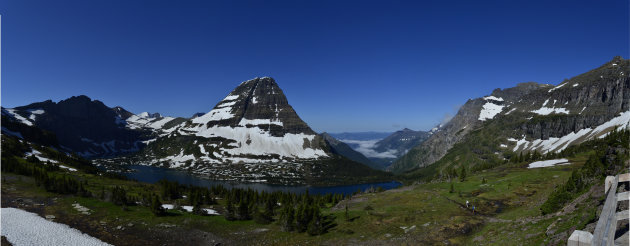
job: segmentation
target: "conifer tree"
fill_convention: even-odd
[[[231,221],[235,220],[235,213],[234,208],[229,195],[226,199],[226,211],[225,216],[224,214],[226,220]]]
[[[319,209],[315,210],[314,209],[313,215],[308,225],[307,231],[310,236],[319,235],[323,234],[324,230],[322,223],[321,213],[320,215]]]
[[[249,212],[248,203],[244,200],[246,199],[241,199],[238,209],[238,219],[241,220],[247,220],[251,219]]]
[[[461,166],[459,178],[460,178],[460,182],[464,182],[466,179],[466,174],[467,176],[465,165],[462,164]]]
[[[283,231],[289,232],[294,230],[294,212],[295,214],[293,207],[289,204],[287,204],[283,209],[281,214],[280,223]]]
[[[159,216],[161,216],[165,214],[165,209],[163,208],[158,196],[156,195],[152,195],[151,207],[151,211],[154,215]]]

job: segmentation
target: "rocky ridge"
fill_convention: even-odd
[[[604,134],[618,126],[626,126],[630,120],[629,106],[630,102],[629,61],[618,56],[600,67],[562,82],[556,86],[531,82],[519,84],[515,87],[506,89],[496,89],[488,96],[467,101],[460,109],[455,117],[437,131],[426,141],[410,150],[408,154],[396,161],[389,169],[395,172],[400,172],[429,165],[439,160],[456,144],[461,142],[473,131],[479,130],[490,125],[494,125],[497,149],[501,152],[521,152],[537,151],[542,153],[559,151],[567,147]]]

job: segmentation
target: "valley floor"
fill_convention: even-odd
[[[580,167],[586,159],[586,154],[570,159],[571,165],[529,169],[523,164],[499,167],[472,175],[466,181],[440,182],[413,185],[377,193],[367,193],[358,195],[322,209],[322,214],[334,217],[333,224],[327,233],[317,236],[310,236],[305,233],[283,232],[279,224],[260,225],[251,221],[226,221],[223,216],[200,216],[185,212],[169,210],[168,216],[154,217],[147,207],[137,206],[121,207],[97,199],[49,193],[35,185],[33,178],[2,172],[2,207],[18,208],[50,218],[54,216],[53,221],[68,225],[103,241],[115,245],[183,245],[246,245],[432,245],[436,244],[465,245],[562,245],[574,229],[591,230],[603,196],[603,185],[595,185],[558,213],[542,216],[539,208],[556,186],[565,183],[573,169]],[[93,183],[108,183],[115,182],[128,187],[142,187],[146,184],[95,177],[91,177]],[[215,209],[222,211],[220,203]],[[345,210],[347,204],[348,210],[347,217]]]

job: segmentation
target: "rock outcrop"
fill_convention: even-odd
[[[496,130],[493,134],[506,151],[538,151],[543,153],[551,151],[560,151],[568,146],[605,134],[616,127],[629,124],[625,113],[629,111],[630,97],[629,61],[620,57],[615,58],[598,68],[564,81],[556,86],[531,82],[519,84],[512,88],[494,90],[491,95],[467,101],[451,121],[441,127],[426,141],[410,150],[408,154],[402,157],[391,166],[390,170],[400,172],[429,165],[439,160],[456,144],[462,141],[471,132],[493,124]]]

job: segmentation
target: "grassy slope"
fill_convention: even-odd
[[[324,213],[336,216],[336,226],[324,235],[314,237],[304,234],[282,232],[279,225],[258,225],[250,221],[233,222],[227,221],[221,216],[199,216],[181,212],[171,212],[171,216],[154,217],[147,207],[131,206],[125,212],[121,207],[93,198],[54,195],[34,186],[32,179],[12,174],[3,174],[3,192],[14,192],[23,197],[57,197],[57,202],[45,208],[45,214],[54,214],[66,216],[86,217],[94,223],[104,222],[110,227],[124,226],[132,222],[136,230],[148,230],[169,224],[186,229],[196,229],[213,233],[223,238],[247,242],[261,242],[291,245],[298,243],[344,243],[372,241],[399,244],[424,242],[430,244],[447,241],[457,244],[474,244],[473,240],[480,236],[492,240],[498,245],[507,242],[530,242],[542,243],[547,240],[543,233],[554,219],[540,219],[536,223],[523,226],[519,221],[528,218],[536,218],[540,213],[538,208],[555,186],[565,182],[574,168],[579,167],[585,159],[583,154],[574,159],[574,165],[548,168],[529,169],[516,165],[500,167],[473,175],[464,182],[453,182],[456,193],[449,193],[450,182],[421,184],[384,192],[358,195],[351,200],[342,202],[335,207],[322,209]],[[130,181],[117,180],[81,173],[72,173],[90,181],[87,188],[96,195],[102,186],[122,185],[128,189],[128,194],[135,194],[148,189],[158,190],[156,186]],[[71,206],[75,201],[94,211],[91,215],[82,215]],[[468,200],[475,204],[481,214],[474,215],[462,205]],[[344,202],[348,203],[351,222],[344,219]],[[415,229],[406,232],[399,227],[410,227],[415,225]],[[261,233],[250,233],[262,228],[269,230]],[[481,184],[482,177],[488,180],[487,184]],[[368,205],[374,210],[365,210]],[[220,204],[215,207],[221,210]]]
[[[162,243],[175,233],[187,232],[186,237],[209,233],[225,243],[290,245],[301,244],[336,244],[369,243],[395,245],[440,244],[475,245],[481,243],[495,245],[531,245],[564,243],[572,229],[582,229],[593,221],[602,197],[603,186],[600,181],[576,199],[573,204],[556,214],[541,216],[539,208],[556,187],[566,183],[573,170],[580,168],[595,151],[593,146],[585,145],[578,153],[569,158],[572,164],[564,166],[533,169],[526,169],[527,163],[506,164],[490,169],[470,173],[466,181],[443,181],[412,185],[390,191],[357,195],[336,205],[328,204],[322,210],[323,214],[332,217],[334,225],[328,233],[318,236],[310,236],[306,233],[282,232],[279,224],[259,225],[251,221],[227,221],[221,216],[200,216],[172,210],[167,217],[154,217],[147,207],[129,206],[126,210],[97,198],[87,198],[49,193],[42,188],[35,186],[33,179],[10,173],[2,173],[2,206],[24,207],[41,215],[52,214],[58,216],[60,222],[75,226],[92,235],[115,244],[135,243],[144,244]],[[128,195],[138,195],[146,191],[159,191],[157,185],[114,179],[88,173],[59,171],[88,181],[87,189],[97,197],[102,187],[124,186]],[[25,198],[36,201],[47,201],[43,207],[24,205],[15,198]],[[82,215],[71,206],[76,202],[92,210],[90,215]],[[464,204],[466,200],[477,206],[478,213],[474,215]],[[223,212],[223,200],[212,208]],[[349,220],[345,219],[345,204],[349,207]],[[156,235],[163,236],[160,240],[151,241]],[[452,183],[455,192],[449,192]],[[592,142],[597,145],[603,142]]]

